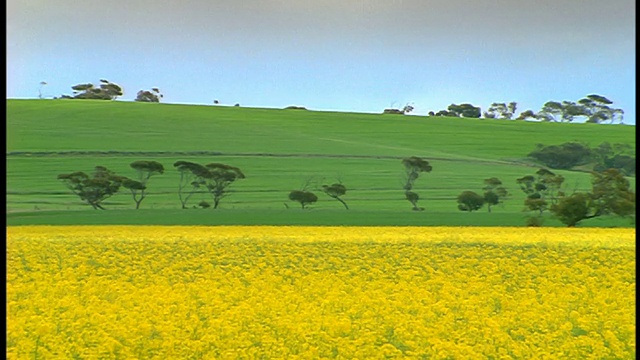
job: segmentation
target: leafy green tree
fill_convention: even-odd
[[[447,110],[441,110],[439,111],[433,115],[431,116],[435,116],[452,117],[459,117],[459,115],[455,112],[454,112]]]
[[[550,205],[555,204],[560,196],[565,196],[560,190],[565,178],[546,169],[542,168],[535,172],[537,176],[529,175],[517,179],[517,183],[526,196],[524,203],[526,210],[535,211],[542,215],[544,211],[548,210]]]
[[[226,197],[230,192],[228,188],[236,181],[241,179],[245,179],[245,176],[239,168],[225,164],[217,163],[212,163],[205,165],[206,172],[199,175],[204,181],[204,187],[212,194],[214,203],[213,208],[217,209],[222,198]]]
[[[559,102],[553,101],[549,101],[543,105],[543,107],[537,115],[537,118],[543,121],[566,122],[572,122],[576,116],[587,116],[586,110],[583,105],[568,101]]]
[[[559,202],[551,206],[550,211],[562,222],[570,227],[576,226],[580,221],[600,216],[611,214],[624,217],[635,215],[635,193],[630,189],[628,181],[621,172],[615,169],[609,169],[602,172],[592,172],[592,191],[589,193],[577,192],[570,195],[561,197]]]
[[[415,156],[404,158],[402,161],[405,171],[406,179],[404,187],[406,199],[413,204],[413,210],[419,211],[424,209],[417,206],[417,201],[419,200],[419,196],[415,193],[411,191],[413,188],[416,181],[421,173],[428,173],[432,171],[432,167],[428,161]]]
[[[130,167],[137,171],[138,176],[138,180],[127,179],[123,181],[122,186],[130,191],[136,204],[136,209],[139,209],[141,202],[145,199],[147,195],[145,192],[147,188],[147,184],[150,178],[155,175],[159,175],[164,173],[164,168],[161,163],[154,161],[135,161],[130,164]]]
[[[196,163],[185,161],[176,161],[174,166],[180,174],[180,179],[178,193],[181,204],[183,209],[187,209],[186,205],[189,199],[193,194],[202,190],[205,183],[203,176],[208,171],[205,167]]]
[[[604,142],[596,147],[591,149],[592,159],[595,162],[594,171],[601,172],[608,169],[613,168],[620,170],[625,176],[635,176],[635,168],[636,160],[634,156],[634,149],[630,145],[618,143],[612,145],[608,142]]]
[[[104,200],[116,194],[119,190],[121,185],[125,178],[117,175],[103,166],[96,166],[92,175],[90,176],[83,172],[75,172],[67,174],[61,174],[56,177],[63,182],[68,188],[83,201],[90,205],[95,209],[105,209],[101,204],[105,201]]]
[[[329,196],[339,201],[348,210],[349,208],[344,200],[340,198],[341,196],[345,195],[347,190],[346,188],[343,184],[339,183],[335,183],[331,185],[322,185],[322,191]]]
[[[608,121],[612,123],[616,121],[622,124],[624,112],[622,109],[609,107],[613,102],[605,97],[597,94],[591,94],[580,100],[577,102],[585,109],[585,113],[588,118],[587,123],[602,123]]]
[[[484,180],[485,187],[483,187],[484,193],[484,202],[487,204],[488,212],[491,212],[491,206],[499,204],[503,202],[505,198],[509,195],[508,192],[504,186],[502,186],[502,182],[496,177],[492,177]]]
[[[466,211],[471,212],[479,209],[483,206],[485,201],[484,197],[472,191],[463,191],[457,198],[458,205],[458,209],[462,211]]]
[[[458,117],[471,118],[480,118],[482,113],[480,107],[476,107],[467,103],[458,105],[454,104],[449,105],[447,109],[449,112],[454,114]]]
[[[417,205],[420,198],[418,194],[412,191],[405,191],[405,198],[411,203],[413,207],[412,210],[416,211],[420,211],[424,210],[424,208]]]
[[[74,94],[73,99],[83,99],[106,100],[114,100],[123,95],[123,90],[120,86],[105,79],[100,79],[100,85],[96,86],[90,83],[76,85],[72,87]]]
[[[593,157],[590,148],[586,145],[575,142],[569,142],[558,145],[551,145],[547,146],[540,144],[536,145],[536,149],[528,154],[527,156],[532,158],[549,167],[555,169],[570,169],[575,166],[587,164]]]
[[[537,114],[531,110],[525,110],[515,119],[518,120],[526,120],[530,118],[533,119],[537,119]]]
[[[294,190],[289,193],[289,200],[299,202],[301,205],[302,209],[305,209],[307,205],[317,202],[318,198],[313,192],[302,190]]]
[[[39,92],[38,98],[41,99],[43,98],[42,94],[42,90],[43,86],[47,85],[48,84],[44,81],[42,81],[38,84],[40,84],[40,88],[38,90],[38,94]]]
[[[503,103],[492,103],[488,110],[484,114],[484,118],[497,118],[506,119],[510,120],[514,114],[516,110],[517,106],[517,102],[510,102],[509,104]]]
[[[628,216],[635,213],[635,193],[630,188],[630,183],[618,169],[609,169],[602,172],[592,172],[592,197],[594,202],[595,212],[598,216],[609,214],[614,214],[620,216]]]
[[[561,198],[558,204],[552,206],[550,210],[554,215],[557,218],[563,223],[569,227],[575,227],[580,221],[596,216],[594,215],[589,215],[593,207],[593,201],[588,193],[577,192],[568,196]]]
[[[140,102],[154,102],[158,103],[163,96],[158,88],[152,88],[151,91],[147,90],[140,90],[137,94],[135,101]]]
[[[508,119],[510,120],[515,113],[517,109],[517,102],[510,102],[507,106],[507,112],[504,117],[506,118],[504,119]]]

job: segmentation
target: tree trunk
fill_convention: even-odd
[[[338,197],[334,197],[343,204],[347,210],[349,209],[347,205],[343,200]]]

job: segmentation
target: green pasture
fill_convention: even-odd
[[[81,100],[7,100],[7,220],[9,224],[148,224],[383,225],[450,225],[523,226],[527,214],[522,212],[524,196],[516,185],[517,178],[534,173],[539,167],[525,156],[539,143],[548,145],[577,140],[593,146],[602,142],[635,144],[635,127],[617,125],[538,123],[516,121],[324,112],[311,111]],[[165,166],[165,174],[153,177],[149,183],[148,195],[137,212],[126,188],[103,204],[108,211],[96,211],[85,205],[56,178],[58,174],[78,171],[91,172],[96,165],[103,165],[121,175],[135,177],[135,172],[128,165],[136,160],[156,160]],[[247,177],[231,186],[233,192],[222,200],[220,209],[181,209],[177,194],[179,174],[172,166],[177,159],[202,163],[220,162],[239,167]],[[498,176],[511,193],[511,197],[488,213],[486,207],[475,213],[459,212],[455,198],[464,190],[481,191],[484,179]],[[414,189],[421,197],[420,204],[426,211],[414,212],[404,198],[402,157],[419,156],[430,161],[434,171],[420,176]],[[306,186],[318,195],[319,201],[305,211],[287,198],[288,192]],[[568,190],[587,190],[590,186],[590,174],[577,171],[556,171],[566,177],[565,186]],[[321,185],[341,181],[348,189],[344,199],[351,209],[345,210],[340,203],[317,190]],[[586,221],[580,226],[632,226],[627,219],[604,218]],[[192,206],[203,200],[211,201],[209,194],[195,194],[188,204]],[[544,226],[560,226],[560,222],[548,217]]]

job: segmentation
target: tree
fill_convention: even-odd
[[[407,114],[413,111],[414,110],[414,106],[410,104],[407,104],[403,107],[402,112],[405,114]]]
[[[187,208],[186,204],[191,196],[195,193],[198,192],[205,183],[202,177],[202,175],[206,173],[207,169],[203,166],[196,163],[185,161],[176,161],[173,166],[180,172],[180,179],[178,193],[183,210]]]
[[[480,209],[484,204],[484,197],[472,191],[464,191],[457,197],[458,205],[458,209],[462,211],[466,211],[471,212]]]
[[[562,105],[558,102],[553,101],[549,101],[543,105],[543,107],[537,115],[537,118],[543,121],[551,121],[558,122],[557,116],[561,115],[562,111]]]
[[[480,107],[476,107],[467,103],[465,103],[460,105],[452,104],[448,106],[447,110],[451,113],[455,114],[454,116],[460,117],[471,118],[480,118],[482,113]]]
[[[635,166],[636,160],[634,156],[634,150],[630,145],[618,143],[612,145],[608,142],[604,142],[596,147],[591,149],[592,160],[596,163],[593,170],[600,172],[612,168],[618,169],[627,176],[635,176]]]
[[[515,113],[517,109],[517,102],[510,102],[507,106],[507,110],[508,110],[504,117],[505,119],[509,119],[510,120]]]
[[[506,119],[510,120],[514,114],[517,106],[517,102],[510,102],[508,105],[504,103],[492,103],[487,112],[483,113],[485,118],[497,118]]]
[[[531,110],[525,110],[515,119],[518,120],[526,120],[530,118],[535,119],[537,119],[538,118],[536,113],[535,113]]]
[[[565,178],[546,169],[542,168],[535,172],[537,176],[529,175],[517,179],[517,183],[526,196],[524,203],[526,210],[535,211],[542,215],[544,211],[549,209],[549,206],[555,204],[560,196],[565,196],[560,190]]]
[[[315,203],[319,198],[313,193],[309,191],[301,190],[294,190],[289,193],[289,200],[299,202],[301,205],[302,209],[305,209],[307,205]]]
[[[238,180],[246,178],[245,176],[239,168],[225,164],[217,163],[211,163],[206,165],[205,164],[206,172],[199,175],[204,181],[204,186],[211,194],[213,196],[214,204],[213,208],[217,209],[222,198],[226,197],[229,193],[229,186]]]
[[[337,200],[344,205],[344,206],[347,210],[349,209],[345,201],[339,197],[345,195],[347,190],[345,186],[343,184],[339,183],[335,183],[331,185],[322,185],[322,191],[329,196]]]
[[[152,88],[151,91],[147,90],[140,90],[137,94],[135,101],[140,102],[156,102],[156,103],[160,102],[160,98],[163,98],[163,96],[160,92],[158,88]]]
[[[574,227],[582,220],[596,216],[594,215],[590,215],[591,208],[593,207],[591,197],[586,193],[577,192],[569,196],[563,197],[559,202],[559,203],[551,207],[550,211],[563,223],[569,227]]]
[[[529,153],[528,156],[553,169],[570,169],[575,166],[587,164],[592,158],[592,152],[588,146],[577,142],[569,142],[558,145],[553,145],[547,146],[540,144],[537,145],[535,150]]]
[[[129,178],[125,178],[122,183],[122,187],[128,189],[131,193],[134,201],[136,205],[136,209],[139,209],[140,202],[145,198],[144,191],[146,190],[146,186],[140,182]]]
[[[441,110],[439,111],[432,116],[439,116],[454,117],[458,117],[460,116],[456,113],[448,110]]]
[[[40,86],[38,90],[39,95],[38,96],[39,99],[42,99],[43,98],[42,94],[42,90],[43,86],[47,85],[48,84],[44,81],[39,82]]]
[[[139,209],[140,204],[146,196],[145,190],[147,189],[147,183],[152,176],[162,174],[164,173],[164,169],[163,165],[155,161],[135,161],[130,164],[130,167],[137,171],[138,176],[138,180],[127,179],[121,185],[131,191],[133,199],[136,204],[136,209]]]
[[[550,211],[562,222],[570,227],[576,226],[580,221],[600,216],[611,214],[624,217],[635,215],[635,193],[630,189],[628,180],[617,169],[611,169],[601,172],[592,172],[592,189],[591,193],[577,192],[567,196],[563,196],[557,204],[552,205]]]
[[[67,174],[60,174],[57,178],[63,181],[67,187],[83,201],[90,205],[95,209],[104,209],[101,204],[106,199],[116,194],[125,178],[117,175],[103,166],[96,166],[91,177],[83,172],[75,172]]]
[[[612,108],[608,106],[614,103],[605,97],[597,94],[591,94],[580,100],[578,102],[585,110],[585,116],[588,116],[587,123],[602,123],[608,121],[611,123],[617,121],[622,124],[624,112],[622,109]]]
[[[90,83],[76,85],[71,87],[74,91],[74,97],[63,96],[63,98],[84,99],[107,100],[114,100],[123,95],[123,90],[120,86],[101,78],[100,83],[97,87]]]
[[[415,156],[411,156],[413,157],[406,158],[401,161],[405,169],[406,179],[404,187],[406,199],[413,205],[413,210],[419,211],[424,209],[417,206],[417,202],[419,199],[419,195],[411,191],[414,185],[420,174],[424,172],[428,173],[432,171],[432,167],[427,160],[424,160]]]
[[[586,116],[587,114],[583,105],[568,101],[563,101],[562,103],[553,101],[548,101],[537,115],[538,119],[543,121],[566,122],[572,122],[576,116]]]
[[[484,202],[487,204],[488,212],[491,212],[491,206],[496,205],[503,202],[506,197],[508,196],[508,192],[504,186],[502,186],[502,182],[496,177],[492,177],[484,180],[485,187],[483,187],[484,193]]]
[[[630,188],[630,183],[618,169],[609,169],[602,172],[592,172],[592,198],[594,202],[595,213],[599,216],[609,214],[614,214],[620,216],[628,216],[635,213],[635,194]]]

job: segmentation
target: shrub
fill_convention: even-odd
[[[526,219],[526,226],[531,227],[539,227],[543,225],[544,220],[542,216],[531,216]]]
[[[540,144],[537,149],[528,154],[528,156],[535,159],[546,166],[555,169],[570,169],[575,166],[585,164],[590,161],[592,153],[588,146],[574,142],[570,142],[559,145],[555,145],[545,146]]]

